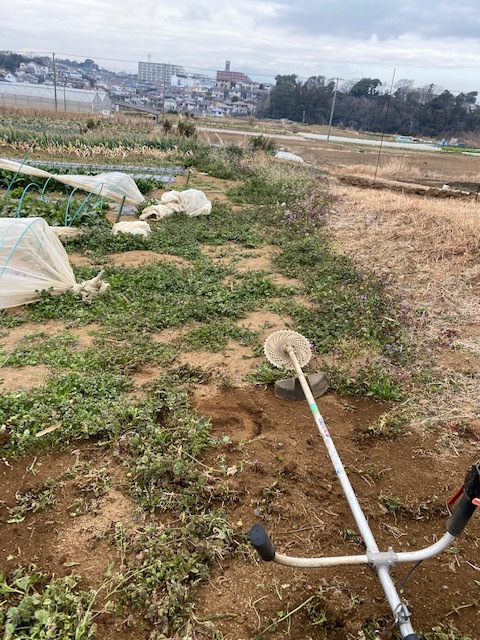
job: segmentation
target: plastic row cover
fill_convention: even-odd
[[[85,299],[94,294],[104,292],[108,286],[98,277],[84,283],[77,284],[66,252],[61,242],[42,218],[0,218],[0,310],[31,303],[41,298],[41,290],[50,290],[54,293],[61,293],[72,290],[80,294]]]
[[[289,152],[279,150],[275,155],[275,159],[276,158],[293,161],[295,162],[304,163],[304,159],[300,156]]]
[[[144,201],[144,197],[139,190],[134,180],[129,175],[119,172],[113,172],[98,174],[93,176],[83,175],[73,175],[69,174],[61,175],[52,174],[41,169],[6,159],[0,159],[0,169],[3,169],[24,174],[47,179],[52,178],[64,184],[97,194],[120,202],[125,198],[126,203],[137,206]]]
[[[159,204],[153,205],[144,209],[140,216],[140,220],[144,220],[153,219],[160,220],[176,212],[183,212],[189,217],[193,217],[210,214],[212,207],[211,203],[202,191],[194,189],[190,189],[180,192],[176,191],[172,191],[162,194]]]

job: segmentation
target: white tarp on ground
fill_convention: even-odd
[[[47,290],[59,294],[71,290],[80,294],[85,301],[89,300],[90,296],[106,292],[109,285],[101,280],[101,274],[91,280],[77,284],[66,252],[61,242],[43,218],[0,218],[0,310],[31,303],[40,299],[42,290]]]
[[[136,221],[123,221],[113,224],[112,229],[112,235],[124,234],[131,235],[138,235],[148,237],[151,235],[151,228],[148,222],[138,220]]]
[[[121,202],[125,198],[125,203],[137,206],[145,200],[132,177],[122,172],[111,172],[99,174],[91,176],[85,175],[74,175],[70,174],[60,175],[53,174],[38,168],[5,159],[0,159],[0,168],[5,170],[47,179],[51,178],[57,181],[72,187],[77,187],[85,191],[90,192]]]
[[[303,164],[304,160],[302,157],[292,153],[284,151],[278,151],[275,155],[276,158],[293,161],[298,162]]]
[[[191,189],[180,192],[176,191],[172,191],[162,194],[159,204],[153,205],[144,209],[141,215],[139,216],[140,220],[147,220],[149,219],[160,220],[176,212],[183,212],[189,217],[193,217],[210,214],[212,207],[211,203],[202,191],[194,189]]]

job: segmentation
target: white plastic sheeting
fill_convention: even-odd
[[[304,163],[304,159],[300,156],[289,152],[283,151],[278,151],[275,155],[276,158],[293,161],[295,162]]]
[[[148,222],[142,221],[120,221],[122,222],[115,223],[112,228],[112,235],[124,234],[131,235],[140,235],[145,237],[149,237],[151,233],[151,228]]]
[[[92,192],[100,196],[105,197],[121,202],[125,198],[125,203],[137,206],[145,200],[132,177],[122,172],[111,172],[103,173],[91,176],[87,175],[74,175],[70,174],[60,175],[53,174],[41,169],[6,159],[0,159],[0,168],[5,170],[47,179],[51,178],[57,181],[72,187],[76,187],[88,192]]]
[[[193,217],[210,214],[212,207],[211,203],[202,191],[194,189],[191,189],[180,192],[176,191],[172,191],[162,194],[159,204],[153,205],[144,209],[140,216],[140,220],[146,220],[151,218],[156,220],[160,220],[176,212],[183,212],[189,217]]]
[[[91,295],[105,292],[109,285],[100,280],[102,274],[86,282],[77,284],[66,252],[61,242],[42,218],[0,218],[0,309],[9,308],[31,303],[40,299],[42,290],[49,290],[57,294],[72,290],[81,295],[84,300],[88,301]]]

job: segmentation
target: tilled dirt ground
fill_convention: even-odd
[[[211,419],[215,435],[229,435],[232,442],[213,451],[203,462],[213,465],[218,454],[225,454],[227,464],[239,470],[229,479],[230,489],[236,492],[236,501],[228,510],[228,518],[238,535],[246,535],[251,525],[259,521],[265,525],[280,552],[301,556],[362,554],[365,549],[306,403],[277,399],[271,388],[234,388],[194,401],[198,412]],[[77,453],[50,454],[1,465],[2,498],[0,571],[7,571],[14,565],[33,562],[59,576],[78,572],[89,586],[99,586],[111,559],[119,560],[110,540],[115,523],[135,527],[135,507],[128,495],[125,474],[114,451],[86,444],[79,447]],[[342,397],[330,392],[317,400],[380,549],[411,550],[430,545],[443,535],[448,514],[446,501],[462,483],[465,470],[471,465],[475,442],[470,435],[451,433],[456,453],[449,447],[440,447],[435,433],[414,434],[390,441],[367,436],[367,429],[388,407],[364,398]],[[201,620],[212,620],[225,638],[246,639],[261,637],[304,639],[355,637],[369,619],[382,627],[392,618],[379,583],[369,569],[362,567],[323,569],[292,569],[262,562],[251,552],[216,563],[209,579],[199,587],[195,615]],[[417,628],[426,631],[448,622],[473,639],[480,620],[477,605],[480,549],[476,519],[452,551],[422,563],[405,585],[404,594]],[[15,494],[61,476],[65,478],[57,492],[57,503],[46,510],[26,517],[25,522],[9,524],[7,508],[15,505]],[[85,477],[64,475],[78,457],[115,478],[109,491],[97,499],[91,496]],[[149,634],[135,614],[129,628],[122,627],[122,620],[108,614],[99,619],[98,638],[108,638],[114,630],[118,637],[146,638]],[[299,607],[299,611],[269,630],[272,621]],[[402,579],[410,565],[401,565],[392,572],[396,580]],[[88,500],[88,511],[78,512],[78,498]],[[326,613],[327,619],[321,623],[320,609]]]
[[[242,500],[231,515],[240,527],[259,521],[264,523],[280,551],[295,556],[344,555],[362,553],[363,545],[335,474],[305,403],[293,403],[276,398],[270,388],[252,391],[234,390],[199,403],[198,410],[211,417],[216,433],[229,433],[234,441],[245,442],[243,448],[257,465],[238,475],[237,486]],[[444,533],[447,514],[445,500],[462,481],[462,475],[471,462],[467,445],[464,453],[454,456],[448,451],[439,452],[434,434],[415,435],[392,441],[366,438],[366,427],[379,417],[386,406],[367,400],[326,394],[318,402],[373,532],[381,549],[410,550],[429,545]],[[200,589],[198,611],[206,615],[235,614],[218,623],[228,638],[250,638],[268,626],[268,618],[276,611],[292,611],[322,587],[329,621],[310,628],[313,616],[305,606],[288,622],[280,623],[276,637],[342,639],[349,633],[355,636],[366,620],[390,616],[382,591],[374,575],[365,567],[305,570],[267,564],[250,557],[243,562],[230,562],[215,569],[211,580]],[[475,600],[478,594],[478,523],[473,522],[470,530],[459,544],[461,550],[423,563],[405,585],[405,595],[417,627],[426,631],[442,622],[450,621],[466,632],[474,630],[479,622]],[[400,579],[408,568],[404,565],[395,570],[395,576]],[[233,451],[229,457],[233,464],[236,455]],[[395,510],[395,497],[402,506]]]

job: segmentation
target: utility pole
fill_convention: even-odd
[[[329,141],[332,124],[336,99],[339,79],[337,76],[332,103],[331,111],[330,115],[329,124],[327,135],[327,144]]]
[[[393,71],[391,85],[386,108],[385,117],[383,125],[380,143],[376,166],[375,170],[373,183],[376,183],[377,174],[381,155],[383,146],[384,135],[386,130],[387,121],[391,100],[393,89],[394,82],[396,71],[396,66]]]
[[[57,95],[57,89],[56,74],[55,53],[52,53],[53,68],[53,72],[54,92],[54,96],[55,110],[58,110]]]
[[[166,65],[164,62],[163,67],[163,89],[162,110],[162,125],[164,124],[165,120],[165,104],[166,84]]]

